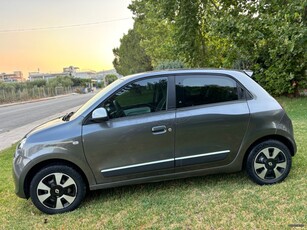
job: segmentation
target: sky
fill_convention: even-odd
[[[131,0],[0,0],[0,72],[11,73],[14,71],[22,71],[24,76],[27,77],[29,72],[34,72],[39,71],[43,73],[56,72],[61,72],[64,67],[73,66],[78,67],[82,70],[92,70],[96,71],[113,69],[112,62],[114,58],[112,49],[120,45],[120,38],[129,31],[133,26],[132,12],[127,8]]]

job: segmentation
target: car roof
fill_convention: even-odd
[[[246,72],[239,70],[227,69],[215,68],[217,69],[211,68],[208,68],[204,69],[174,69],[168,70],[154,71],[139,73],[131,75],[125,76],[122,78],[125,80],[129,80],[142,78],[147,77],[151,77],[159,75],[159,76],[164,75],[171,75],[186,74],[190,74],[213,73],[226,74],[236,77],[234,76],[238,74],[243,74],[247,76]]]

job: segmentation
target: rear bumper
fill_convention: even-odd
[[[294,134],[292,122],[290,118],[288,117],[286,113],[285,112],[282,118],[277,127],[276,134],[282,136],[287,139],[287,143],[285,143],[289,149],[291,153],[292,157],[293,156],[296,154],[297,150],[297,146],[294,138]]]

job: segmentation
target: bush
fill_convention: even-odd
[[[106,85],[108,85],[112,83],[113,82],[118,79],[117,75],[113,74],[107,74],[105,78]]]
[[[66,76],[64,77],[59,76],[55,78],[53,78],[48,80],[47,85],[49,87],[55,87],[59,86],[66,87],[72,86],[74,84],[71,78],[71,77]]]
[[[73,84],[73,86],[79,86],[86,87],[90,82],[91,84],[91,79],[74,78],[69,78],[72,80]]]

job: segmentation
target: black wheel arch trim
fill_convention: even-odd
[[[289,139],[284,136],[283,136],[276,134],[272,134],[270,135],[264,136],[259,138],[255,140],[250,144],[248,146],[244,152],[244,156],[242,162],[242,168],[245,168],[246,161],[248,157],[249,152],[251,151],[253,147],[262,142],[270,140],[274,140],[279,141],[285,145],[289,150],[291,154],[292,158],[295,154],[297,149],[296,148],[296,144],[294,143]]]
[[[78,165],[71,161],[65,159],[59,158],[53,158],[51,159],[43,160],[35,163],[35,165],[32,165],[26,174],[24,181],[23,187],[24,195],[27,200],[30,196],[30,184],[33,178],[37,171],[47,166],[56,165],[63,165],[71,167],[79,173],[83,179],[87,187],[88,190],[91,184],[96,184],[96,181],[93,180],[94,176],[84,172],[86,171]]]

